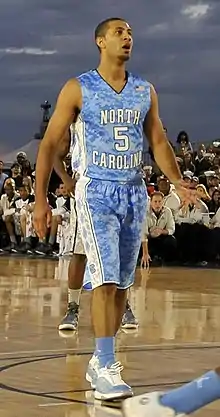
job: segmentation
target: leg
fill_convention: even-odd
[[[26,212],[22,212],[20,217],[21,235],[22,237],[23,235],[23,241],[19,247],[18,251],[23,254],[28,253],[26,252],[31,251],[31,236],[28,236],[27,229],[27,217],[30,217],[30,213]]]
[[[61,322],[59,326],[59,330],[67,330],[76,331],[78,326],[79,306],[81,290],[83,282],[84,273],[85,271],[86,259],[85,255],[73,254],[71,260],[69,264],[68,273],[68,305],[66,313]]]
[[[220,398],[220,368],[218,368],[214,371],[211,371],[199,378],[174,390],[169,391],[165,394],[157,392],[141,395],[125,401],[123,406],[124,417],[131,417],[135,416],[144,417],[154,415],[161,417],[171,416],[175,417],[188,415],[196,411]]]
[[[9,216],[5,216],[4,220],[5,224],[10,240],[10,244],[9,251],[15,249],[17,243],[15,233],[14,225],[13,220],[13,218],[10,214]]]
[[[87,186],[84,194],[77,193],[79,198],[76,201],[80,227],[87,258],[89,276],[85,275],[84,284],[91,283],[92,289],[92,319],[96,344],[96,352],[99,364],[96,381],[91,374],[89,365],[86,377],[91,383],[92,387],[96,387],[95,398],[100,399],[113,399],[131,395],[131,390],[129,386],[123,382],[120,376],[121,366],[116,364],[115,355],[114,339],[116,327],[118,328],[118,309],[116,309],[116,301],[117,287],[120,283],[120,270],[119,245],[120,223],[119,219],[114,210],[111,206],[118,200],[118,195],[115,184],[111,184],[103,185],[103,183],[93,181]],[[124,310],[124,299],[121,307],[120,305],[120,322],[122,313]]]
[[[136,267],[141,243],[141,231],[143,222],[146,215],[146,190],[141,187],[132,187],[129,194],[129,205],[127,215],[122,223],[120,235],[120,288],[127,288],[134,283]],[[123,316],[122,323],[122,328],[127,329],[135,329],[138,327],[138,323],[132,311],[128,299],[126,302],[126,310]]]
[[[85,271],[86,263],[86,257],[78,225],[77,215],[75,207],[75,201],[71,198],[71,210],[70,221],[71,231],[73,238],[73,254],[69,264],[68,273],[68,304],[67,311],[59,326],[59,330],[71,330],[73,331],[77,330],[78,325],[79,307],[81,291],[83,283],[83,279]]]

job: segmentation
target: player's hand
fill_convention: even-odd
[[[33,222],[35,231],[39,238],[42,239],[46,237],[48,228],[51,226],[52,214],[51,210],[46,200],[35,203],[33,214]]]
[[[194,204],[195,198],[195,196],[193,192],[194,191],[189,188],[188,189],[188,184],[183,180],[177,181],[179,182],[174,183],[176,193],[178,194],[181,200],[185,202],[185,204]]]
[[[146,269],[149,271],[149,266],[151,259],[150,255],[148,254],[143,254],[141,261],[141,268]]]

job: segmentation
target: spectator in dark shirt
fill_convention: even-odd
[[[15,187],[17,191],[22,185],[23,179],[23,178],[21,174],[21,166],[17,163],[19,162],[14,162],[12,166],[11,167],[11,178],[13,178],[15,182]]]

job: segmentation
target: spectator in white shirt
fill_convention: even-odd
[[[172,212],[172,213],[174,216],[175,217],[180,207],[181,203],[180,198],[172,187],[169,180],[167,178],[161,177],[158,180],[158,188],[161,193],[163,193],[164,197],[164,206],[168,207]]]
[[[8,175],[3,172],[4,165],[3,161],[0,161],[0,196],[1,194],[3,189],[4,183],[6,178],[8,178]]]
[[[4,193],[1,197],[0,204],[0,211],[2,215],[2,219],[4,222],[10,239],[10,243],[8,247],[4,249],[9,252],[15,250],[16,244],[17,242],[15,234],[14,221],[15,208],[14,207],[15,201],[19,198],[19,194],[15,191],[15,184],[14,180],[10,178],[11,179],[6,179],[4,187],[5,195]]]
[[[176,261],[176,257],[177,255],[176,250],[177,246],[175,237],[173,236],[175,231],[175,224],[173,216],[171,211],[168,207],[164,206],[164,196],[159,190],[151,195],[151,201],[150,205],[143,228],[142,235],[142,250],[143,254],[142,259],[142,264],[148,264],[149,260],[149,255],[154,263],[159,264],[164,262],[171,262]]]
[[[205,265],[209,259],[209,254],[208,249],[209,243],[209,236],[210,236],[208,227],[210,222],[209,212],[208,208],[204,202],[198,198],[195,189],[194,194],[194,204],[189,205],[183,202],[182,206],[178,213],[177,222],[180,224],[176,226],[176,236],[178,243],[179,254],[181,258],[183,263],[197,264],[198,262],[200,266]],[[204,242],[207,242],[207,245],[204,245]]]

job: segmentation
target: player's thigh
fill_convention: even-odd
[[[127,288],[133,284],[134,280],[138,256],[141,244],[142,229],[146,214],[147,205],[146,192],[145,187],[144,189],[140,188],[140,190],[134,190],[131,201],[128,211],[128,216],[127,220],[122,225],[121,229],[119,245],[120,253],[120,288]]]
[[[92,289],[105,283],[113,283],[118,284],[120,279],[119,272],[119,238],[120,224],[118,218],[105,202],[104,196],[102,200],[94,198],[90,198],[87,194],[87,199],[80,199],[76,201],[77,210],[80,230],[87,259],[87,264],[90,275],[92,285]]]

